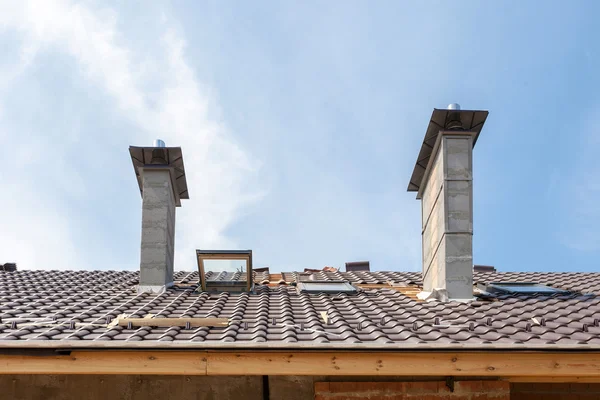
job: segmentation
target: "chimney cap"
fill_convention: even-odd
[[[165,148],[166,146],[164,141],[160,139],[155,139],[152,146],[160,148]]]
[[[130,146],[129,150],[141,195],[143,192],[143,187],[141,171],[144,167],[149,168],[168,168],[171,172],[172,181],[176,192],[176,205],[180,206],[180,199],[189,199],[187,184],[181,147],[162,147],[164,156],[165,164],[152,164],[153,152],[159,146],[151,147],[144,147]]]
[[[456,103],[452,103],[448,105],[447,109],[450,110],[460,110],[461,108],[460,109],[460,104]]]
[[[410,192],[418,192],[421,186],[432,153],[439,134],[439,132],[447,130],[446,123],[450,115],[454,116],[459,115],[463,131],[472,132],[473,136],[473,144],[474,146],[489,113],[488,111],[478,110],[470,110],[450,109],[451,105],[461,107],[457,104],[453,103],[446,109],[434,109],[427,128],[425,135],[407,190]]]

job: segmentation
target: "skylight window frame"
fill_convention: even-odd
[[[208,288],[224,291],[232,291],[231,289],[236,286],[238,287],[242,287],[239,283],[239,281],[217,281],[208,283],[206,279],[204,260],[246,260],[246,283],[244,288],[246,292],[252,291],[253,281],[252,254],[252,250],[196,250],[200,283],[200,288],[204,291],[209,291]]]
[[[544,295],[563,294],[571,293],[568,290],[560,289],[547,285],[542,284],[535,282],[491,282],[486,285],[486,291],[490,293],[520,295],[533,295],[540,294]],[[539,290],[530,290],[524,291],[514,290],[514,288],[518,288],[520,286],[530,288],[539,288]]]
[[[329,280],[309,280],[307,281],[301,281],[296,284],[298,293],[317,294],[321,293],[332,294],[354,294],[358,292],[358,289],[354,286],[347,280],[337,280],[333,281]],[[311,284],[330,285],[332,286],[332,290],[312,289],[308,288]],[[333,286],[335,285],[342,285],[346,287],[342,289],[334,289]]]

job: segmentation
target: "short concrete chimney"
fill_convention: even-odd
[[[472,111],[460,110],[459,104],[452,104],[446,109],[434,109],[407,191],[415,191],[422,204],[422,259],[423,291],[428,292],[438,289],[445,290],[449,300],[467,300],[473,298],[473,256],[472,247],[473,223],[472,150],[488,115],[488,111]]]
[[[140,276],[138,292],[158,292],[173,284],[174,260],[175,208],[181,206],[181,199],[189,199],[181,147],[166,147],[164,142],[159,139],[154,142],[154,147],[138,147],[130,146],[130,152],[142,198],[142,222],[141,243]]]

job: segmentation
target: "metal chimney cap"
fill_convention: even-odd
[[[155,139],[153,145],[153,147],[163,148],[166,147],[165,142],[163,140],[159,139]]]
[[[450,110],[461,110],[460,104],[456,103],[452,103],[448,105],[447,109]]]
[[[146,146],[144,147],[130,146],[129,150],[141,195],[143,193],[142,170],[145,168],[169,168],[172,172],[174,185],[177,193],[176,200],[176,207],[181,206],[180,199],[189,199],[189,195],[188,191],[182,152],[181,147],[167,147],[161,148]],[[159,155],[166,164],[153,164],[153,158]]]
[[[438,137],[439,131],[446,130],[446,126],[450,115],[457,114],[462,125],[462,130],[473,133],[473,147],[485,122],[488,115],[488,111],[478,110],[462,110],[434,109],[433,113],[429,122],[425,135],[408,187],[408,191],[418,192],[425,174],[429,160]]]

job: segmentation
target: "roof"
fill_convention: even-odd
[[[493,349],[500,348],[523,349],[600,348],[600,273],[474,273],[474,281],[478,283],[532,281],[574,291],[568,294],[538,295],[503,295],[493,298],[481,298],[470,303],[448,302],[421,302],[412,296],[410,288],[421,283],[421,275],[416,272],[313,272],[314,280],[346,280],[363,287],[359,293],[351,295],[299,294],[293,285],[275,285],[274,281],[296,282],[308,278],[304,273],[270,274],[267,270],[255,275],[256,293],[196,293],[198,272],[175,272],[176,285],[160,294],[136,293],[139,272],[113,271],[0,271],[0,347],[90,348],[94,347],[135,348],[141,347],[162,348],[250,348],[401,349]],[[140,318],[153,313],[155,318],[192,317],[223,317],[231,319],[228,327],[177,327],[130,327],[108,326],[121,313]],[[328,324],[321,316],[322,311],[328,314]]]

